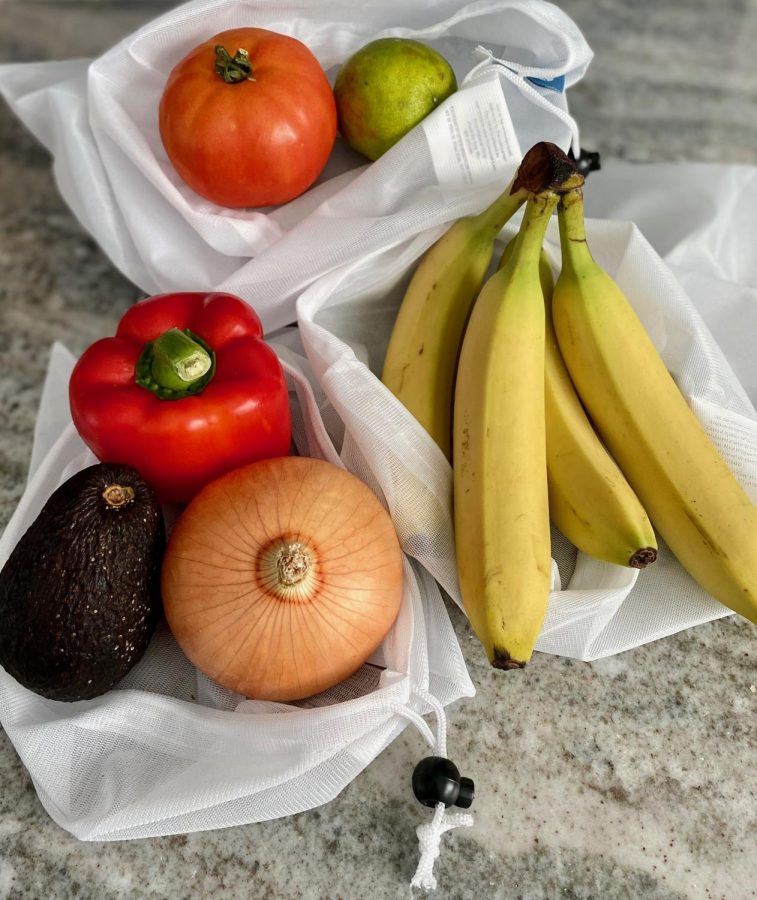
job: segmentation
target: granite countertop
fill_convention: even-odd
[[[450,604],[450,614],[479,694],[450,708],[449,755],[476,780],[475,828],[449,834],[436,870],[442,898],[628,900],[742,900],[757,896],[757,767],[755,631],[746,621],[732,616],[603,661],[587,663],[537,654],[526,671],[504,675],[488,667],[462,615]],[[323,808],[279,821],[207,833],[106,844],[81,844],[50,821],[9,741],[0,730],[0,898],[264,898],[270,900],[350,900],[406,897],[418,854],[414,829],[425,817],[409,790],[408,777],[426,749],[419,734],[410,727],[335,800]],[[752,56],[757,37],[757,4],[736,1],[664,4],[650,0],[565,0],[560,4],[583,28],[597,56],[585,80],[570,95],[586,146],[634,160],[700,159],[757,163],[757,81]],[[48,156],[3,106],[0,110],[0,354],[0,527],[6,523],[23,489],[49,345],[60,339],[75,353],[110,330],[139,292],[117,273],[73,218],[55,189]],[[162,9],[162,3],[5,1],[0,39],[0,62],[95,55]]]

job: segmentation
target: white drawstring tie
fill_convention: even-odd
[[[442,834],[457,827],[471,827],[474,823],[473,817],[469,813],[455,812],[447,813],[444,803],[440,802],[435,805],[434,815],[430,821],[418,826],[416,830],[419,842],[420,856],[416,871],[411,882],[411,887],[427,890],[434,890],[438,885],[433,873],[434,863],[440,854]],[[431,707],[437,718],[436,736],[421,715],[404,705],[397,705],[396,711],[414,724],[425,738],[435,756],[446,758],[446,716],[443,705],[430,693],[418,687],[413,687],[413,693]]]

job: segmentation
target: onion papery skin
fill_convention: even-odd
[[[305,457],[282,457],[254,463],[228,473],[205,487],[181,514],[171,535],[162,568],[162,590],[166,619],[181,649],[197,668],[222,686],[251,698],[284,701],[303,699],[327,689],[354,673],[378,647],[397,617],[402,595],[404,561],[391,518],[371,490],[356,477],[332,464]]]

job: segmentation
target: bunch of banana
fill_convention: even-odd
[[[562,270],[553,293],[553,317],[560,350],[579,394],[597,430],[649,514],[652,521],[684,568],[718,601],[757,623],[757,509],[735,478],[687,404],[635,312],[614,281],[594,261],[585,240],[582,190],[574,189],[563,196],[558,210],[562,252]]]
[[[511,187],[481,216],[459,221],[426,255],[409,286],[396,322],[384,370],[384,381],[425,426],[448,456],[452,393],[456,370],[454,459],[455,525],[459,580],[465,609],[493,664],[504,668],[521,667],[530,657],[543,620],[549,593],[550,569],[549,517],[582,550],[613,563],[642,567],[656,558],[654,533],[639,502],[595,434],[571,385],[544,308],[552,289],[551,271],[541,252],[544,231],[559,193],[584,182],[560,148],[543,142],[528,152]],[[485,286],[467,320],[493,251],[494,232],[526,197],[530,199],[517,240],[506,249],[497,274]]]
[[[611,563],[642,568],[656,559],[656,542],[649,516],[683,565],[709,593],[753,621],[757,620],[757,509],[730,472],[687,405],[628,302],[591,257],[585,240],[580,176],[559,148],[541,143],[528,152],[510,188],[483,214],[457,222],[430,250],[411,281],[394,328],[383,379],[450,457],[450,424],[453,405],[452,446],[455,536],[461,594],[468,616],[493,665],[500,668],[522,667],[530,658],[546,612],[550,583],[549,517],[580,550]],[[527,206],[518,234],[476,299],[492,255],[495,234],[527,197]],[[542,252],[543,233],[558,199],[563,268],[553,292],[552,272]]]
[[[382,381],[424,427],[449,459],[450,451],[453,394],[459,351],[471,307],[492,259],[494,242],[504,225],[527,199],[530,190],[540,190],[567,178],[572,170],[570,162],[555,145],[539,143],[526,154],[512,182],[496,200],[480,214],[460,219],[427,251],[413,276],[404,296],[390,339],[382,373]]]
[[[615,462],[599,439],[582,406],[560,353],[552,321],[551,303],[554,284],[550,265],[543,251],[540,260],[540,278],[546,312],[545,347],[545,407],[547,475],[550,519],[578,549],[595,558],[618,565],[643,568],[656,560],[657,550],[655,535],[647,514]],[[514,244],[512,240],[506,247],[499,264],[501,269],[510,257]]]

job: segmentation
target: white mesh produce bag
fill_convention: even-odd
[[[430,0],[422,5],[395,0],[370,5],[354,0],[275,2],[231,0],[202,0],[171,10],[96,60],[0,66],[0,90],[29,129],[52,151],[58,187],[76,216],[122,272],[145,291],[225,289],[250,300],[269,332],[293,321],[298,293],[321,275],[393,245],[426,246],[432,229],[486,205],[508,182],[524,150],[542,138],[578,149],[577,128],[568,113],[564,90],[582,76],[592,55],[578,29],[558,8],[540,0]],[[0,720],[30,772],[42,802],[58,823],[82,839],[104,840],[191,831],[273,818],[316,806],[335,796],[410,720],[423,732],[435,753],[445,755],[443,705],[473,690],[430,568],[407,558],[405,591],[399,620],[375,657],[353,679],[306,703],[293,705],[251,702],[218,688],[192,669],[163,626],[142,661],[118,687],[99,699],[70,705],[50,702],[23,690],[0,669]],[[239,211],[219,208],[192,193],[179,179],[163,151],[157,128],[158,103],[169,71],[195,44],[224,29],[252,24],[298,37],[314,52],[332,80],[346,57],[379,36],[411,36],[435,46],[453,64],[461,89],[372,166],[338,141],[320,183],[301,197],[277,209]],[[366,453],[357,408],[345,410],[331,403],[307,364],[297,332],[279,333],[279,350],[295,391],[295,435],[299,450],[346,465],[380,494],[395,487],[385,475],[391,448]],[[93,460],[71,427],[64,390],[72,361],[60,347],[54,353],[39,421],[29,486],[0,544],[2,562],[58,483]],[[440,808],[420,833],[423,851],[417,884],[433,885],[431,867],[443,830],[470,823],[469,816],[443,816]],[[418,712],[436,711],[438,729],[434,736]],[[413,547],[435,525],[418,522]]]
[[[671,252],[680,281],[690,286],[691,298],[633,223],[595,219],[587,221],[587,236],[595,258],[617,280],[638,313],[691,406],[731,468],[753,497],[757,500],[757,358],[752,350],[757,313],[757,279],[748,242],[757,218],[750,204],[757,200],[757,180],[753,169],[732,167],[693,167],[693,178],[684,167],[661,167],[663,172],[644,193],[646,167],[612,166],[609,172],[592,175],[584,191],[590,203],[613,215],[612,203],[631,202],[639,215],[646,207],[659,236],[669,239],[675,226],[680,240]],[[418,560],[462,607],[457,583],[452,520],[452,469],[436,443],[378,379],[395,315],[415,264],[434,236],[426,235],[325,276],[304,292],[297,304],[300,335],[321,386],[354,435],[380,483],[406,552]],[[705,593],[661,544],[658,562],[643,571],[603,563],[577,551],[553,528],[553,589],[544,626],[536,646],[541,651],[587,660],[605,657],[730,613]],[[724,347],[753,391],[751,400],[691,299],[695,297],[717,329]],[[690,196],[710,215],[707,221],[681,221],[679,195]],[[559,267],[559,242],[556,219],[550,225],[546,247],[552,261]],[[721,189],[701,191],[696,175],[701,168],[700,178],[715,178]],[[513,227],[508,227],[494,256],[497,260]],[[359,348],[368,365],[358,360],[352,348]]]
[[[31,775],[43,805],[59,824],[83,840],[112,840],[194,831],[276,818],[317,806],[333,798],[411,721],[415,721],[437,750],[444,743],[443,726],[435,738],[417,713],[435,710],[443,723],[443,705],[474,692],[436,583],[419,564],[406,559],[404,592],[399,617],[381,647],[355,675],[322,694],[294,704],[249,700],[220,687],[194,669],[162,623],[142,660],[115,689],[96,699],[71,703],[50,701],[25,690],[0,668],[0,720]],[[67,410],[67,382],[74,360],[63,347],[55,346],[40,410],[28,487],[0,542],[0,566],[56,487],[76,471],[96,461],[75,432]],[[298,354],[297,330],[290,329],[277,346],[288,373],[293,399],[293,436],[299,452],[349,467],[381,493],[370,466],[313,380],[306,360]]]
[[[56,180],[71,209],[116,265],[131,280],[148,293],[176,290],[225,289],[253,302],[267,331],[293,321],[295,295],[317,276],[379,248],[476,209],[502,189],[524,151],[539,140],[551,140],[566,149],[576,135],[563,91],[583,75],[592,54],[574,23],[556,7],[541,0],[485,0],[461,5],[460,0],[383,0],[378,4],[347,0],[276,2],[257,0],[200,0],[183,5],[150,23],[96,60],[0,66],[0,89],[16,113],[54,155]],[[382,36],[412,37],[432,45],[450,60],[460,83],[475,70],[466,84],[372,166],[339,140],[317,186],[277,210],[232,210],[219,207],[193,193],[179,178],[163,150],[158,131],[158,105],[169,71],[192,47],[220,31],[249,24],[292,35],[311,48],[333,82],[341,64],[365,43]]]

